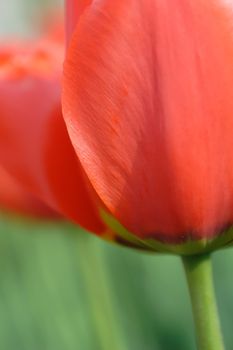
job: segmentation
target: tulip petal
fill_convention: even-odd
[[[61,113],[60,98],[60,80],[63,51],[62,45],[58,46],[52,42],[43,42],[34,44],[20,45],[1,49],[0,58],[0,162],[7,170],[26,190],[42,200],[50,206],[88,229],[98,233],[104,229],[91,200],[82,171],[70,142]]]
[[[180,241],[211,237],[233,222],[233,32],[232,28],[233,18],[231,2],[212,0],[98,0],[85,10],[76,27],[68,51],[64,71],[63,112],[70,136],[77,155],[92,185],[107,208],[127,229],[141,237],[152,237],[162,240]]]

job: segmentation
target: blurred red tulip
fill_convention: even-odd
[[[45,38],[57,43],[63,46],[64,44],[65,36],[64,19],[64,15],[63,11],[59,11],[55,12],[54,11],[50,11],[46,14],[47,15],[43,14],[43,18],[39,18],[39,22],[38,26],[43,36],[44,33]]]
[[[24,190],[44,202],[56,211],[79,223],[86,228],[97,233],[105,231],[105,227],[100,220],[97,210],[92,202],[86,183],[87,181],[72,146],[61,114],[60,83],[64,50],[64,42],[53,38],[49,30],[49,36],[38,41],[30,41],[1,46],[0,51],[0,162],[10,175],[19,182]]]
[[[107,210],[135,236],[144,242],[154,240],[167,243],[181,243],[200,240],[203,247],[233,224],[233,68],[233,9],[232,2],[221,0],[176,0],[172,1],[150,0],[111,0],[89,1],[67,0],[67,37],[69,41],[64,71],[63,109],[65,121],[77,157],[94,190]]]
[[[30,215],[36,217],[51,218],[55,218],[59,216],[43,203],[28,193],[17,183],[15,179],[8,174],[4,169],[0,167],[0,209],[7,212],[9,211],[26,215]]]

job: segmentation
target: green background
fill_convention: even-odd
[[[155,350],[195,350],[191,310],[182,268],[179,258],[141,253],[105,243],[76,227],[63,223],[55,223],[29,220],[10,216],[1,216],[0,221],[0,349],[9,350]],[[233,349],[233,280],[232,276],[233,250],[229,249],[214,254],[214,274],[217,296],[227,349]],[[3,41],[12,34],[31,36],[31,20],[44,12],[48,2],[42,1],[11,0],[0,4],[0,35]],[[52,5],[58,4],[53,0]]]

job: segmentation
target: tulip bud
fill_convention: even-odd
[[[96,233],[105,232],[105,227],[89,194],[88,182],[73,149],[62,117],[61,106],[61,81],[64,46],[63,38],[59,31],[48,28],[48,33],[36,39],[21,41],[14,40],[10,43],[0,46],[0,163],[7,171],[20,185],[25,193],[39,199],[65,217],[80,224],[87,229]]]
[[[227,244],[232,240],[231,228],[233,217],[233,137],[233,90],[232,86],[233,64],[232,4],[223,0],[197,1],[186,0],[162,1],[157,0],[93,1],[78,16],[77,5],[79,1],[68,1],[67,24],[73,33],[69,44],[64,68],[63,93],[63,114],[74,149],[90,184],[102,203],[106,222],[125,239],[140,243],[155,250],[170,251],[181,253],[195,253]]]

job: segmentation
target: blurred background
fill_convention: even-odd
[[[9,350],[160,350],[195,350],[192,318],[189,300],[181,264],[178,258],[141,253],[106,243],[69,224],[46,222],[12,216],[0,215],[0,349]],[[33,19],[38,18],[51,9],[63,5],[58,1],[12,0],[7,2],[0,1],[0,39],[5,41],[12,36],[31,36]],[[233,321],[233,250],[229,249],[214,254],[214,274],[218,301],[227,349],[233,349],[232,325]]]

